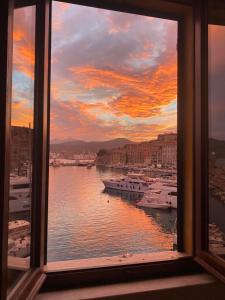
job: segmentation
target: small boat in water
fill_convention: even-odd
[[[130,174],[124,177],[125,178],[117,179],[108,179],[103,180],[103,184],[104,184],[106,188],[116,189],[117,190],[133,192],[139,193],[143,193],[149,189],[149,185],[143,177],[142,174],[132,173],[128,173]]]

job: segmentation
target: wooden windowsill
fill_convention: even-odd
[[[165,252],[149,253],[136,254],[128,255],[130,254],[125,255],[108,257],[96,258],[73,260],[64,261],[50,262],[44,267],[44,271],[47,273],[53,272],[57,272],[73,270],[78,270],[96,268],[116,266],[133,265],[133,264],[148,263],[154,262],[167,261],[179,259],[189,256],[181,252],[173,251],[163,251]]]
[[[66,300],[87,299],[106,299],[110,298],[117,299],[117,297],[127,299],[141,299],[141,295],[148,295],[148,298],[143,299],[149,299],[150,295],[155,296],[157,293],[165,296],[168,291],[180,289],[184,288],[195,287],[199,289],[200,286],[204,287],[211,287],[218,283],[211,275],[205,274],[196,274],[194,275],[179,276],[139,281],[137,282],[113,284],[101,286],[89,287],[59,291],[48,292],[40,293],[34,300],[61,300],[68,299]],[[163,297],[159,299],[173,299]],[[188,299],[184,297],[186,295],[183,295],[182,299]]]

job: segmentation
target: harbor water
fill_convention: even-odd
[[[50,167],[49,172],[49,204],[48,227],[48,261],[55,261],[120,255],[151,252],[167,251],[173,249],[173,240],[174,226],[176,218],[176,210],[164,210],[136,207],[136,201],[142,197],[140,194],[132,192],[125,192],[113,190],[105,190],[102,179],[117,178],[123,176],[123,171],[106,168],[100,168],[94,167],[90,168],[75,166],[69,166],[67,167]]]

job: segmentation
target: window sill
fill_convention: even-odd
[[[207,274],[196,274],[194,275],[179,276],[156,279],[147,280],[129,283],[122,283],[91,287],[82,288],[53,292],[47,292],[37,295],[36,300],[50,300],[52,299],[57,300],[95,299],[106,299],[110,298],[119,299],[149,299],[150,294],[152,299],[176,299],[174,298],[167,298],[167,296],[177,295],[178,300],[180,292],[183,300],[189,299],[190,295],[194,290],[194,295],[201,293],[203,290],[202,297],[205,290],[206,299],[211,299],[207,297],[213,294],[215,297],[211,298],[216,300],[216,292],[222,293],[221,291],[225,292],[225,287],[221,285],[211,276]],[[187,292],[187,295],[183,293],[185,288]],[[197,299],[195,296],[193,299]]]
[[[188,256],[183,253],[175,251],[166,251],[162,252],[153,253],[131,254],[133,255],[128,254],[117,256],[97,258],[84,259],[53,262],[49,262],[44,268],[45,273],[54,272],[59,272],[75,270],[89,269],[100,268],[115,266],[133,265],[136,264],[159,262],[164,261],[168,261],[180,259]]]

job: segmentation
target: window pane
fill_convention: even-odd
[[[209,223],[209,250],[216,254],[223,256],[225,253],[225,117],[224,119],[225,111],[225,107],[224,103],[225,95],[225,55],[224,51],[225,43],[225,26],[217,25],[209,25]]]
[[[128,261],[138,258],[143,261],[143,253],[168,251],[173,250],[176,243],[176,226],[177,188],[176,174],[177,148],[177,22],[168,20],[57,2],[53,2],[52,28],[51,121],[51,136],[49,180],[48,261],[87,259],[105,257],[105,263]]]
[[[30,266],[30,253],[31,209],[32,187],[32,162],[33,118],[34,94],[34,72],[35,40],[35,6],[16,9],[14,11],[13,46],[13,70],[12,93],[11,128],[10,151],[10,187],[9,196],[8,251],[8,283],[11,287]]]

